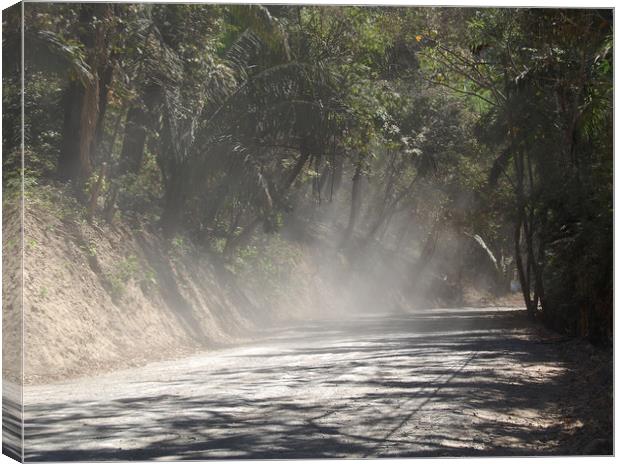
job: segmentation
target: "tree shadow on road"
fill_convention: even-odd
[[[564,426],[557,412],[566,392],[564,381],[566,370],[554,345],[543,343],[527,332],[532,328],[521,312],[471,310],[434,312],[333,323],[322,339],[319,325],[294,333],[295,347],[285,343],[281,350],[253,355],[246,367],[193,370],[163,387],[170,392],[195,392],[190,394],[164,393],[151,381],[137,382],[132,391],[141,394],[105,401],[27,404],[26,455],[27,461],[187,459],[233,458],[272,459],[358,457],[544,455],[565,453],[558,441]]]

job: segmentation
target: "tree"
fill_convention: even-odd
[[[108,67],[109,53],[109,36],[111,27],[112,9],[111,4],[82,4],[79,8],[78,17],[79,25],[76,34],[85,55],[85,63],[91,75],[90,79],[83,81],[72,79],[65,92],[63,105],[64,109],[63,138],[58,165],[58,173],[61,180],[71,180],[79,193],[92,172],[92,158],[96,141],[98,123],[107,105],[107,91],[111,78],[111,72]]]

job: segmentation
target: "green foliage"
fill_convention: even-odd
[[[178,253],[183,254],[187,253],[190,249],[189,244],[187,243],[185,238],[179,235],[176,235],[176,236],[172,238],[171,243],[173,250],[174,250]]]
[[[112,269],[104,275],[110,288],[112,297],[116,299],[122,298],[126,290],[126,286],[130,280],[138,278],[140,275],[140,266],[136,256],[131,255],[116,263]]]
[[[294,272],[299,262],[301,255],[299,248],[276,235],[260,240],[255,243],[239,248],[228,266],[230,270],[269,301],[286,295],[291,285],[295,285]]]
[[[117,200],[118,204],[123,211],[138,214],[152,220],[159,216],[160,212],[153,206],[157,206],[158,200],[162,195],[163,189],[161,172],[153,155],[147,151],[144,157],[141,169],[137,174],[131,173],[127,173],[117,179],[113,180],[120,186]]]
[[[26,210],[33,206],[46,212],[58,219],[63,221],[77,223],[86,221],[86,212],[84,208],[71,193],[69,189],[48,184],[41,183],[38,178],[28,176],[24,178],[24,201]]]
[[[601,258],[611,253],[611,184],[608,176],[612,171],[610,161],[611,82],[607,60],[610,56],[611,18],[608,11],[544,10],[520,10],[515,14],[506,10],[486,9],[474,11],[465,25],[466,43],[448,34],[438,34],[428,54],[437,60],[431,69],[453,81],[468,82],[473,95],[484,95],[489,105],[481,116],[486,128],[480,131],[481,139],[497,151],[490,173],[490,185],[512,193],[503,202],[514,207],[507,211],[505,219],[515,224],[520,265],[520,278],[527,306],[532,314],[538,314],[555,328],[574,334],[588,336],[594,341],[608,343],[611,331],[611,261]],[[591,237],[597,237],[596,243],[589,242]],[[605,276],[599,280],[591,276]]]

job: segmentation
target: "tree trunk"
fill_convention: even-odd
[[[521,250],[521,238],[522,218],[519,217],[515,226],[514,238],[515,248],[515,258],[520,285],[528,313],[533,318],[535,314],[535,308],[531,299],[530,290],[530,284],[529,271],[524,266]]]
[[[72,81],[66,90],[63,97],[64,116],[63,129],[63,135],[60,154],[58,162],[58,175],[61,181],[78,181],[82,169],[80,163],[80,117],[85,91],[83,86],[78,81]]]
[[[343,168],[343,157],[334,155],[333,160],[333,166],[331,175],[330,192],[330,202],[333,201],[334,194],[336,194],[339,190],[342,182]]]
[[[65,109],[70,113],[65,115],[63,131],[63,138],[58,168],[60,180],[72,181],[79,197],[83,198],[82,188],[92,173],[91,155],[98,115],[98,86],[96,82],[84,87],[78,83],[71,84],[65,95]]]
[[[329,165],[324,166],[324,167],[319,179],[318,184],[318,188],[319,204],[322,199],[324,193],[328,178],[329,178],[331,173],[331,169]]]
[[[376,216],[376,218],[369,230],[364,240],[364,245],[367,245],[374,237],[377,232],[386,222],[389,223],[396,211],[401,201],[407,197],[411,193],[417,182],[418,176],[414,177],[408,186],[396,195],[390,201],[390,197],[393,195],[394,177],[390,176],[382,199],[379,199],[375,208],[374,209]]]
[[[92,174],[92,154],[99,120],[100,106],[100,77],[97,71],[106,59],[106,21],[100,21],[96,28],[83,33],[80,38],[87,51],[87,62],[93,74],[93,80],[85,85],[75,81],[70,84],[64,96],[64,108],[65,112],[63,128],[63,137],[58,165],[58,173],[61,180],[72,181],[80,198],[85,200],[83,189],[84,184]],[[109,4],[82,4],[80,12],[80,21],[87,25],[95,18],[106,18],[111,12]],[[108,98],[106,89],[105,98]]]
[[[103,162],[101,166],[100,172],[96,182],[91,188],[90,197],[87,215],[89,221],[92,221],[97,206],[97,202],[102,188],[104,179],[107,175],[107,163]]]
[[[186,179],[184,174],[184,170],[182,165],[176,167],[171,171],[164,197],[164,205],[160,223],[164,238],[172,238],[178,229],[179,224],[182,218],[182,212],[185,205],[185,185]]]
[[[361,205],[361,188],[362,172],[361,163],[358,163],[352,180],[352,186],[351,203],[348,224],[345,230],[340,247],[343,248],[349,241],[352,235],[358,218]]]
[[[434,225],[431,231],[428,235],[425,242],[417,261],[416,260],[415,271],[419,277],[420,277],[428,265],[431,261],[434,255],[439,235],[440,226],[440,222],[438,220]]]
[[[127,116],[125,127],[125,134],[120,156],[120,165],[121,173],[130,173],[137,174],[140,170],[146,145],[148,126],[153,122],[151,116],[154,109],[158,104],[160,95],[156,87],[147,87],[143,90],[142,101],[138,102],[129,109]]]
[[[102,142],[105,131],[104,129],[105,116],[107,109],[108,99],[108,95],[113,76],[113,68],[107,61],[98,71],[99,80],[98,83],[98,106],[99,112],[96,126],[94,142],[94,146],[92,147],[93,153],[97,154]]]
[[[301,152],[300,157],[290,173],[281,191],[284,194],[291,187],[301,172],[304,166],[308,160],[310,156],[310,152],[302,146],[300,152]]]
[[[225,180],[219,184],[215,190],[210,196],[209,201],[205,201],[204,225],[208,226],[212,225],[219,212],[226,197],[230,188],[230,183]]]
[[[415,216],[415,212],[412,208],[408,213],[406,218],[402,225],[398,235],[396,239],[395,245],[395,249],[397,252],[401,252],[405,241],[405,237],[406,237],[409,231],[410,226]]]
[[[147,118],[147,112],[139,105],[130,108],[128,112],[125,127],[125,134],[120,156],[120,169],[121,173],[130,173],[137,174],[141,167],[147,134],[146,130]]]

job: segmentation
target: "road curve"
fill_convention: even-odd
[[[566,372],[552,344],[540,343],[521,309],[463,308],[380,315],[361,315],[352,320],[310,324],[274,331],[264,342],[69,382],[27,387],[24,392],[26,425],[25,458],[30,461],[249,458],[285,458],[382,457],[562,454],[558,441],[562,428],[562,377]]]

